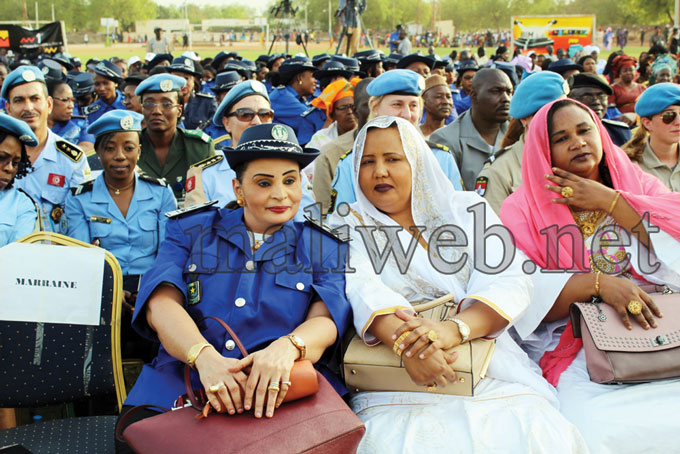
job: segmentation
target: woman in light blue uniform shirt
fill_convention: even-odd
[[[142,115],[130,111],[117,110],[105,113],[88,128],[88,132],[96,136],[95,149],[104,171],[95,179],[73,188],[66,201],[66,215],[68,219],[68,236],[99,246],[114,254],[121,266],[124,278],[125,301],[129,310],[133,304],[140,278],[153,264],[161,241],[164,237],[166,220],[165,213],[176,209],[176,203],[172,191],[164,181],[138,174],[134,170],[141,151],[140,138]]]
[[[26,151],[26,146],[36,146],[38,142],[37,138],[25,122],[13,118],[5,114],[0,113],[0,247],[4,246],[21,238],[33,232],[36,226],[37,214],[36,206],[32,199],[24,192],[13,185],[15,179],[25,176],[31,167]]]

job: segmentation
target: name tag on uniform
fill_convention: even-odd
[[[91,216],[90,218],[90,222],[95,222],[100,223],[111,224],[112,220],[111,218],[102,217],[96,216]]]
[[[201,292],[200,281],[195,281],[187,284],[187,296],[189,305],[193,305],[199,303],[201,299]]]

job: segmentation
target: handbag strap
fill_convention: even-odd
[[[187,363],[184,370],[184,379],[188,397],[191,403],[193,408],[199,411],[203,411],[203,407],[193,391],[191,384],[190,376],[191,369]],[[214,316],[206,316],[197,321],[199,323],[207,319],[212,319],[218,322],[228,333],[236,344],[244,358],[249,354],[240,340],[228,324],[219,318]]]
[[[453,293],[450,293],[443,296],[424,303],[412,306],[417,313],[426,311],[446,303],[450,301],[453,301],[455,297]]]
[[[128,443],[123,437],[123,432],[131,418],[142,410],[151,409],[155,409],[162,410],[162,413],[170,411],[170,410],[164,407],[153,405],[145,404],[147,405],[142,405],[136,406],[129,410],[117,423],[115,432],[115,436],[118,441],[122,443]]]

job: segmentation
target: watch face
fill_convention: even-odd
[[[305,346],[303,339],[296,335],[291,335],[291,337],[295,344],[301,347]]]

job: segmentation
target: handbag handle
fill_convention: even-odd
[[[122,443],[128,443],[123,437],[123,427],[127,428],[128,422],[132,417],[134,415],[138,413],[142,410],[151,409],[155,409],[162,410],[161,414],[162,413],[168,412],[171,410],[161,406],[146,404],[148,405],[142,405],[136,406],[131,409],[117,422],[115,432],[115,436],[118,441]]]
[[[197,321],[199,323],[207,319],[212,319],[218,322],[228,333],[236,344],[244,358],[249,354],[240,340],[228,324],[219,318],[214,316],[206,316]],[[201,405],[194,392],[191,385],[190,375],[191,369],[187,363],[184,370],[184,379],[188,397],[192,405],[192,407],[199,411],[203,411],[203,406]]]
[[[447,302],[454,299],[455,295],[453,293],[449,293],[443,296],[424,303],[412,306],[417,313],[429,310]]]

